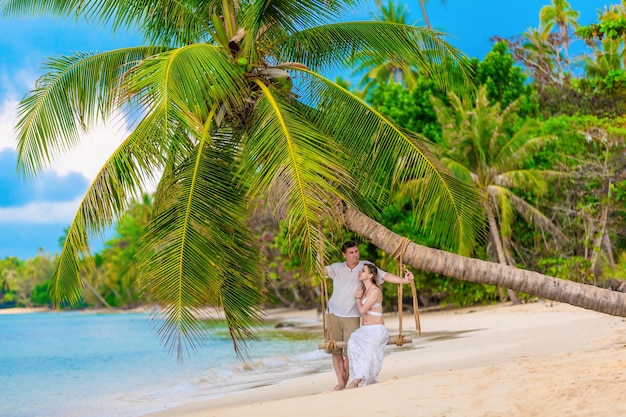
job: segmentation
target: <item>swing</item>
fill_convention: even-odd
[[[346,347],[347,341],[335,341],[332,336],[332,330],[329,325],[329,318],[330,314],[327,309],[328,301],[328,289],[326,279],[322,279],[321,288],[322,286],[322,296],[323,328],[324,342],[318,344],[318,349],[322,349],[329,351],[338,348]],[[408,343],[412,343],[412,339],[403,335],[402,314],[402,304],[403,284],[398,282],[398,306],[399,334],[394,336],[390,335],[388,338],[387,345],[395,345],[400,347]],[[398,267],[398,276],[402,277],[404,271],[403,258],[410,241],[403,237],[402,240],[391,256],[397,259]],[[415,283],[411,279],[410,283],[412,291],[413,308],[416,327],[419,336],[421,336],[421,326],[419,318],[418,304]]]

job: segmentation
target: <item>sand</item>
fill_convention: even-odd
[[[46,307],[39,307],[25,308],[19,307],[21,308],[10,308],[0,309],[0,315],[28,314],[33,313],[46,312],[55,311]]]
[[[152,417],[219,417],[264,416],[281,417],[306,416],[343,417],[351,415],[391,417],[399,416],[457,417],[524,416],[585,416],[602,417],[626,415],[626,401],[622,398],[626,392],[626,319],[558,303],[538,302],[517,306],[503,305],[434,312],[424,312],[420,315],[422,337],[413,336],[413,343],[402,347],[388,346],[379,383],[365,387],[337,392],[331,391],[336,382],[333,371],[299,377],[273,386],[268,386],[205,401],[174,407],[148,415]],[[386,315],[385,320],[392,334],[397,334],[397,317]],[[406,333],[414,333],[415,327],[408,314],[403,321]],[[316,313],[311,311],[297,313],[314,319]]]

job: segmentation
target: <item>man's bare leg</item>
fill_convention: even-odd
[[[343,361],[343,368],[344,372],[343,375],[344,385],[347,384],[350,379],[349,376],[349,370],[350,372],[349,364],[349,360],[347,356],[344,356]]]
[[[347,374],[345,369],[345,365],[347,360],[342,354],[332,354],[332,359],[333,365],[336,375],[338,382],[334,389],[335,391],[344,389],[347,382],[346,376]]]

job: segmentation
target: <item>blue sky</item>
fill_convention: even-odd
[[[0,259],[10,256],[16,256],[25,259],[36,255],[39,250],[49,254],[59,252],[59,239],[70,224],[80,200],[98,169],[126,133],[124,124],[97,126],[83,138],[83,143],[76,149],[55,159],[52,164],[33,181],[25,181],[17,175],[14,126],[17,118],[17,106],[21,98],[34,87],[35,80],[41,73],[41,64],[48,58],[79,51],[88,52],[101,51],[140,44],[139,38],[131,33],[113,34],[106,28],[90,28],[83,23],[75,24],[71,21],[62,21],[52,18],[0,19]],[[438,0],[430,0],[428,4],[429,20],[434,27],[451,35],[448,40],[470,57],[482,58],[491,48],[490,36],[497,35],[505,37],[518,35],[530,27],[537,27],[539,9],[551,1],[546,0],[503,1],[499,0],[447,0],[444,5]],[[586,0],[569,0],[572,7],[582,12],[578,23],[587,24],[597,19],[597,10],[610,3]],[[423,22],[417,0],[403,1],[408,6],[411,21]],[[354,12],[347,20],[369,18],[374,8],[373,0],[372,6]]]

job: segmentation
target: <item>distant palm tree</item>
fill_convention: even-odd
[[[525,66],[530,73],[534,81],[539,85],[563,85],[565,81],[564,66],[560,50],[561,46],[559,41],[556,37],[551,35],[544,37],[541,29],[533,28],[529,28],[523,34],[524,42],[522,46],[522,52],[519,56]]]
[[[603,37],[601,41],[594,42],[588,41],[593,47],[593,56],[585,55],[581,58],[582,65],[587,76],[595,78],[602,78],[608,75],[612,70],[622,70],[626,68],[626,49],[624,43],[626,37],[617,38],[607,37]],[[621,5],[617,5],[605,6],[604,10],[599,15],[600,22],[623,19],[626,19],[626,0],[622,0]]]
[[[410,60],[408,60],[400,54],[397,54],[381,61],[380,57],[364,51],[356,57],[357,64],[354,71],[355,74],[364,73],[359,85],[361,89],[360,94],[363,97],[367,97],[368,93],[379,84],[383,85],[392,82],[405,85],[408,89],[412,89],[417,83],[418,73],[417,69]],[[382,5],[380,1],[377,1],[381,13],[380,16],[374,15],[374,20],[395,24],[413,24],[416,22],[407,23],[408,15],[408,10],[406,6],[400,3],[395,5],[393,0],[388,0],[387,6]]]
[[[542,7],[539,14],[542,37],[546,40],[555,25],[557,26],[563,46],[563,52],[565,60],[565,70],[571,74],[571,64],[569,55],[570,31],[570,26],[574,29],[579,28],[578,20],[580,13],[572,8],[567,0],[552,0],[552,5],[547,5]]]
[[[593,47],[593,56],[585,55],[581,57],[581,64],[588,78],[604,78],[612,71],[621,70],[625,69],[626,51],[623,46],[623,41],[619,39],[604,38],[601,43]]]
[[[546,178],[560,173],[523,168],[523,165],[533,153],[550,138],[534,136],[535,123],[531,121],[526,122],[522,127],[512,132],[511,127],[515,125],[515,113],[517,101],[502,109],[499,104],[491,105],[488,100],[485,86],[481,86],[477,92],[475,101],[471,102],[463,100],[453,93],[449,93],[450,107],[439,99],[432,97],[433,104],[442,129],[441,160],[457,177],[477,187],[484,195],[484,213],[488,221],[491,242],[495,250],[498,262],[504,265],[515,265],[510,243],[513,230],[514,212],[518,212],[529,221],[561,238],[566,239],[560,230],[539,211],[514,193],[513,189],[526,190],[538,196],[547,191]],[[519,302],[514,292],[509,292],[512,301]]]

